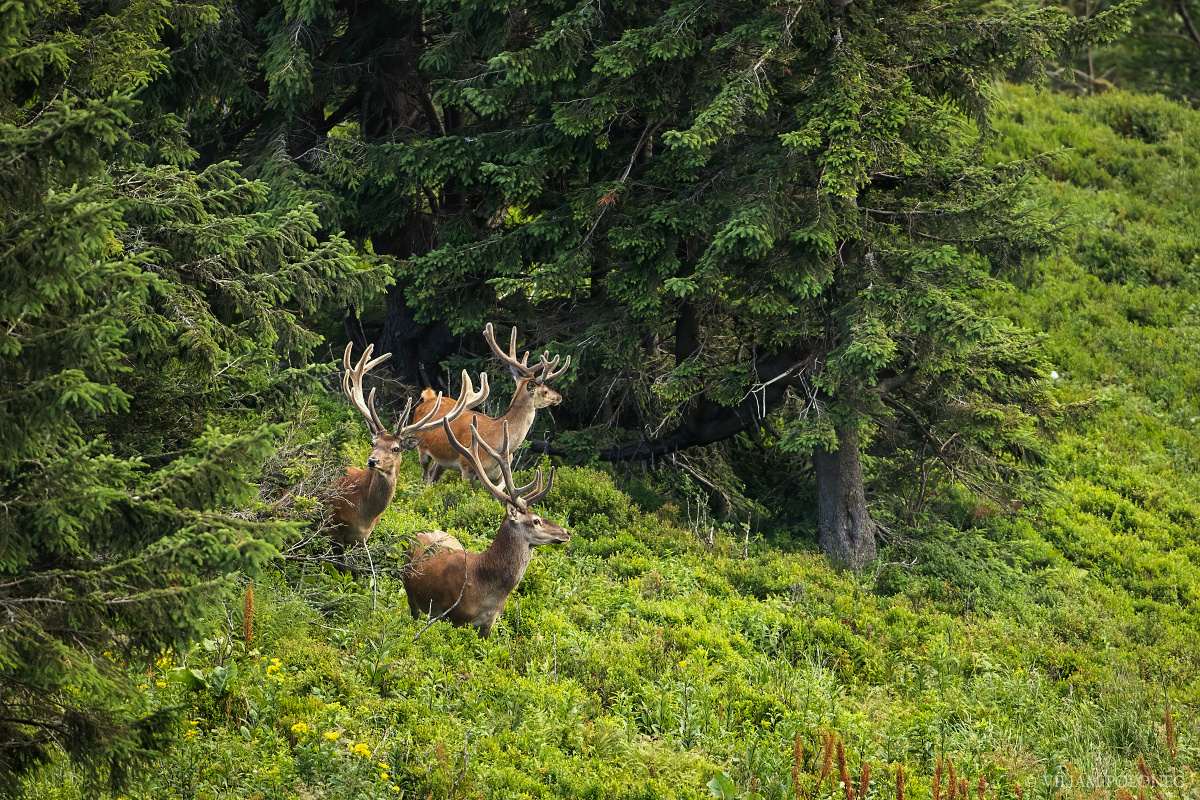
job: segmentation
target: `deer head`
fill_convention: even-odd
[[[476,419],[471,421],[472,447],[466,448],[455,436],[449,424],[444,422],[443,429],[451,446],[471,462],[475,475],[487,490],[505,506],[507,514],[506,524],[510,532],[533,547],[570,541],[571,535],[569,531],[531,511],[531,506],[542,498],[551,490],[555,473],[553,469],[544,484],[542,471],[538,467],[533,481],[523,486],[517,486],[512,475],[512,449],[507,420],[503,424],[503,434],[499,449],[492,448],[479,433]],[[489,479],[480,454],[481,448],[500,464],[501,481],[497,483]]]
[[[571,365],[571,357],[568,356],[559,368],[560,359],[557,355],[551,360],[548,352],[543,352],[538,363],[532,366],[528,364],[530,355],[527,350],[519,360],[516,353],[518,331],[515,325],[511,330],[509,346],[507,353],[500,348],[496,340],[493,326],[490,322],[485,325],[483,336],[493,354],[507,366],[517,384],[517,392],[530,392],[534,408],[542,408],[557,405],[563,400],[561,394],[549,386],[548,382],[561,376]]]
[[[409,397],[394,427],[390,429],[383,424],[375,407],[376,388],[372,388],[364,399],[363,380],[368,371],[392,357],[389,352],[372,360],[373,345],[368,345],[356,363],[351,362],[353,343],[349,343],[344,351],[342,385],[344,394],[365,419],[372,438],[372,452],[367,461],[367,469],[394,476],[404,450],[414,446],[413,436],[419,432],[434,428],[444,420],[452,421],[465,411],[479,405],[488,397],[490,389],[486,372],[480,374],[480,387],[477,392],[466,370],[462,371],[462,390],[454,406],[444,418],[433,420],[443,396],[439,393],[431,410],[414,423],[410,421],[414,401]]]

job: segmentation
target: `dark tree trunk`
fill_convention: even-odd
[[[366,138],[373,141],[394,141],[405,138],[414,127],[429,137],[445,136],[448,128],[430,99],[430,88],[417,66],[426,43],[420,11],[414,7],[398,20],[395,10],[385,10],[370,4],[350,4],[352,23],[366,50],[375,54],[359,85],[333,117],[359,112],[358,121]],[[394,284],[387,293],[382,327],[362,333],[354,316],[347,317],[346,326],[352,338],[375,342],[376,353],[392,352],[388,367],[402,383],[448,391],[439,363],[460,349],[461,337],[454,336],[445,321],[418,322],[400,284]],[[430,203],[426,210],[399,195],[393,195],[396,223],[392,229],[367,231],[377,252],[402,259],[427,253],[437,245],[437,214],[455,213],[458,209],[447,209],[432,196],[436,187],[424,187]]]
[[[699,337],[700,329],[698,315],[693,305],[688,302],[684,302],[679,309],[675,327],[675,362],[677,366],[699,350]]]
[[[403,382],[423,387],[428,386],[438,391],[446,391],[450,388],[443,382],[439,363],[459,350],[459,342],[445,322],[423,323],[417,321],[406,301],[402,289],[394,284],[389,290],[386,300],[386,313],[383,326],[377,338],[377,351],[393,353],[392,369]]]
[[[818,529],[820,546],[830,560],[853,570],[859,570],[876,556],[876,526],[869,513],[866,503],[857,433],[852,427],[840,427],[837,432],[839,444],[836,451],[817,450],[813,457],[817,485],[818,505]]]

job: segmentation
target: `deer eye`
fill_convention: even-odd
[[[391,449],[392,452],[397,453],[395,452],[400,452],[401,448],[399,445],[393,445]]]
[[[539,518],[535,518],[533,522],[534,526],[541,526],[543,521]]]

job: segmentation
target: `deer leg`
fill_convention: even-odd
[[[424,479],[427,484],[435,484],[440,478],[444,469],[435,459],[431,458],[426,465],[424,472]]]
[[[460,460],[459,466],[463,479],[478,484],[480,480],[475,467],[471,464]],[[499,463],[494,461],[491,465],[485,468],[487,476],[494,483],[500,482],[502,475]]]

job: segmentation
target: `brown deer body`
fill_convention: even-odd
[[[396,465],[389,465],[364,469],[349,466],[345,474],[335,482],[329,504],[332,516],[329,534],[339,545],[350,546],[365,542],[394,496],[396,485]]]
[[[351,365],[352,344],[348,344],[344,354],[342,388],[349,401],[364,417],[372,437],[372,449],[366,468],[348,467],[345,474],[334,482],[328,503],[330,515],[328,533],[337,544],[344,547],[365,543],[394,496],[403,450],[412,446],[411,437],[418,432],[442,422],[428,414],[411,424],[412,400],[408,400],[393,431],[383,425],[375,408],[375,389],[364,399],[362,381],[367,372],[390,357],[390,353],[371,360],[372,346],[368,345],[357,364]],[[480,390],[476,392],[467,373],[462,371],[462,394],[443,416],[452,420],[487,398],[489,389],[486,373],[480,376]]]
[[[443,423],[448,440],[472,465],[482,484],[506,506],[506,516],[490,546],[482,552],[466,551],[454,536],[440,531],[419,534],[409,552],[410,562],[402,576],[413,618],[427,612],[433,619],[444,618],[456,625],[472,625],[481,637],[487,637],[505,605],[508,597],[523,578],[535,546],[569,541],[570,533],[562,527],[531,512],[529,506],[549,493],[553,483],[553,471],[543,487],[540,469],[532,483],[523,487],[516,487],[511,472],[511,442],[505,425],[499,450],[492,449],[481,437],[476,425],[472,426],[472,449],[468,450],[460,444],[447,421]],[[489,479],[481,462],[481,450],[499,463],[503,487]]]
[[[493,418],[471,410],[451,422],[451,429],[460,441],[467,438],[469,431],[477,427],[483,440],[494,448],[500,443],[504,425],[508,426],[514,449],[524,441],[535,419],[537,410],[562,403],[561,395],[546,384],[564,373],[571,363],[569,355],[560,369],[558,356],[551,360],[548,353],[542,354],[540,363],[530,367],[528,351],[520,360],[516,354],[517,328],[512,329],[509,350],[506,354],[496,343],[492,324],[485,325],[484,338],[495,355],[508,366],[517,385],[508,409],[501,417]],[[446,468],[455,468],[465,477],[471,477],[471,462],[452,446],[446,434],[441,429],[429,429],[417,435],[417,446],[426,482],[435,483]],[[425,388],[415,413],[419,415],[433,414],[433,419],[438,419],[453,407],[453,401],[436,396],[432,389]],[[493,483],[500,478],[500,464],[486,453],[481,460]]]

